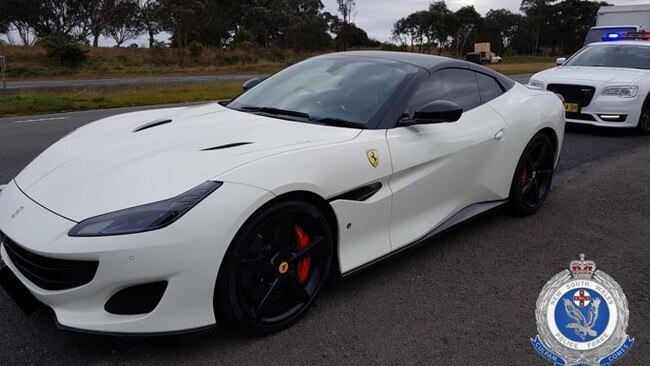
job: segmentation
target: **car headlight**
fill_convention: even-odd
[[[173,198],[109,213],[87,219],[80,222],[69,231],[68,235],[74,237],[90,237],[120,235],[138,233],[160,229],[169,225],[181,217],[211,193],[221,186],[221,182],[208,181],[180,195]]]
[[[614,86],[606,87],[603,91],[602,95],[611,96],[618,96],[622,98],[631,98],[635,97],[638,93],[640,87],[632,85],[633,86]]]
[[[541,89],[544,89],[545,86],[543,82],[537,80],[531,79],[528,83],[529,86]]]

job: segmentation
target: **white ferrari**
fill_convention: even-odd
[[[306,312],[330,275],[347,275],[433,237],[461,222],[507,203],[516,214],[533,214],[547,198],[563,141],[564,113],[562,101],[552,92],[530,89],[482,66],[458,60],[418,54],[382,52],[348,52],[314,57],[290,67],[264,80],[247,81],[244,93],[230,102],[130,113],[106,118],[74,131],[46,150],[0,192],[0,231],[4,283],[14,283],[12,294],[24,290],[52,309],[61,328],[116,334],[157,334],[202,329],[223,321],[245,332],[266,333],[285,328]]]
[[[564,97],[567,122],[586,124],[608,127],[635,128],[642,134],[650,134],[650,41],[618,40],[619,35],[614,41],[591,43],[567,60],[563,58],[557,59],[558,67],[542,71],[532,76],[529,85],[558,93]]]

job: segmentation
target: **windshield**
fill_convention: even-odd
[[[619,34],[631,32],[636,32],[638,28],[634,27],[611,27],[609,28],[602,28],[590,29],[585,39],[584,45],[587,45],[591,43],[598,42],[602,42],[607,35],[611,33],[615,33]]]
[[[650,69],[650,46],[634,45],[629,44],[627,45],[613,43],[609,44],[588,46],[579,52],[567,61],[563,66],[589,66],[612,67],[646,69]]]
[[[342,125],[346,124],[350,127],[366,128],[403,82],[409,80],[407,76],[418,70],[415,66],[397,62],[371,58],[343,56],[334,56],[309,59],[279,72],[243,94],[228,104],[229,108],[300,121]]]

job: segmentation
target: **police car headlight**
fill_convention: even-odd
[[[529,86],[541,89],[544,89],[544,84],[543,82],[531,79],[528,83]]]
[[[638,86],[613,86],[609,87],[606,87],[601,95],[612,96],[618,96],[622,98],[633,98],[638,94],[639,88]]]

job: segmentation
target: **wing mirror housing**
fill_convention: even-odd
[[[464,110],[457,104],[449,101],[441,100],[436,100],[423,105],[416,110],[414,114],[414,119],[400,123],[401,126],[407,125],[424,124],[443,123],[454,122],[459,120]]]
[[[250,79],[243,83],[242,86],[243,91],[247,91],[257,85],[263,81],[263,79],[258,77],[257,77]]]
[[[563,57],[561,58],[557,58],[556,61],[556,65],[559,66],[563,65],[566,61],[567,59]]]

